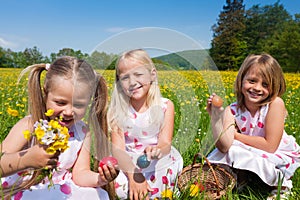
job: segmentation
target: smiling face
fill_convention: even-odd
[[[252,66],[248,71],[244,77],[242,81],[242,93],[244,97],[244,102],[247,108],[248,107],[255,105],[259,106],[261,102],[268,98],[269,94],[269,85],[262,76],[257,66]]]
[[[60,124],[69,128],[77,121],[82,119],[84,117],[91,95],[91,91],[87,84],[77,83],[74,86],[72,79],[66,79],[58,75],[55,79],[54,84],[50,91],[48,91],[46,98],[46,106],[47,110],[49,109],[53,109],[54,113],[53,117],[61,117],[64,119],[59,121]]]
[[[147,67],[142,64],[142,63],[132,59],[127,59],[121,61],[118,66],[118,71],[119,83],[122,87],[125,94],[131,98],[131,100],[137,100],[146,99],[148,91],[149,91],[153,78],[153,72],[151,73]]]

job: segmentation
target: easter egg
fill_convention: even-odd
[[[147,156],[145,154],[140,156],[139,156],[137,160],[137,166],[141,168],[146,168],[150,165],[150,161],[147,160]]]
[[[117,159],[111,156],[109,156],[102,158],[102,159],[99,163],[99,167],[101,167],[101,168],[105,165],[111,165],[113,166],[118,164],[118,163]]]
[[[216,107],[221,107],[223,104],[223,99],[220,97],[216,95],[215,95],[212,100],[212,105]]]

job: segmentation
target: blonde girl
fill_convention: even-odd
[[[1,160],[2,192],[4,197],[15,199],[108,199],[109,197],[106,191],[100,188],[108,185],[117,176],[118,172],[113,166],[96,167],[94,171],[90,170],[90,165],[91,151],[95,152],[95,161],[100,160],[103,156],[108,155],[107,124],[106,118],[107,100],[107,88],[103,77],[96,73],[89,64],[84,61],[73,57],[66,56],[57,59],[51,64],[37,64],[30,66],[23,71],[21,76],[30,71],[28,82],[29,108],[30,115],[23,118],[12,128],[8,135],[1,144],[1,149],[2,155]],[[54,114],[50,118],[60,118],[59,123],[69,129],[69,148],[62,153],[48,154],[45,150],[45,146],[39,145],[33,136],[29,142],[24,138],[23,131],[28,130],[33,131],[33,126],[35,122],[41,119],[50,120],[45,114],[48,109],[54,110]],[[51,168],[55,168],[52,179],[55,186],[48,188],[50,182],[47,178],[40,180],[43,167]],[[90,111],[88,117],[89,123],[89,127],[82,121],[87,111],[90,104]],[[42,74],[46,69],[46,75],[43,83],[41,86]],[[95,149],[91,149],[93,141]]]
[[[284,128],[284,124],[287,113],[284,102],[281,97],[286,90],[286,86],[283,72],[278,62],[270,54],[263,54],[259,55],[249,55],[244,61],[238,73],[235,83],[235,92],[237,101],[226,107],[223,115],[220,115],[223,109],[212,106],[212,100],[214,95],[210,96],[207,102],[207,110],[211,117],[211,121],[213,129],[214,138],[218,140],[216,144],[217,148],[208,157],[211,162],[227,164],[238,170],[246,170],[257,174],[264,183],[274,188],[275,195],[280,178],[282,178],[283,193],[290,190],[292,186],[291,178],[298,167],[300,163],[300,149],[293,136],[286,134]],[[220,121],[220,116],[223,116],[221,126],[217,127]]]
[[[115,182],[115,186],[117,195],[120,199],[146,199],[165,196],[171,193],[175,185],[176,177],[182,168],[183,163],[182,158],[178,151],[171,145],[173,136],[174,118],[174,107],[173,102],[161,96],[157,80],[157,72],[153,63],[147,52],[141,49],[135,49],[123,53],[116,62],[116,78],[110,106],[108,116],[113,146],[113,153],[118,160],[121,171]],[[151,163],[148,167],[139,165],[137,159],[144,154]]]

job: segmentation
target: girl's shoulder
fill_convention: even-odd
[[[162,104],[163,108],[174,107],[174,105],[172,101],[170,99],[162,97]]]
[[[276,97],[273,101],[269,103],[269,110],[271,110],[277,112],[281,112],[281,111],[285,112],[286,116],[287,115],[287,111],[285,107],[285,104],[282,98],[278,97]]]
[[[284,102],[282,98],[280,97],[276,97],[270,104],[270,106],[284,106]]]

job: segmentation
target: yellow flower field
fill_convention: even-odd
[[[213,144],[210,132],[208,115],[205,110],[207,96],[208,97],[213,91],[225,99],[225,105],[227,105],[235,100],[233,88],[233,85],[237,72],[227,71],[222,72],[214,71],[159,71],[158,74],[162,95],[174,101],[176,113],[175,122],[174,145],[179,149],[181,153],[185,155],[185,161],[189,163],[194,152],[201,151],[205,154],[210,150]],[[27,98],[26,93],[27,89],[26,84],[27,78],[23,77],[18,85],[18,76],[21,70],[19,69],[0,69],[0,97],[1,141],[13,125],[21,118],[27,115]],[[284,96],[289,115],[286,122],[286,131],[296,137],[298,142],[300,142],[299,132],[300,128],[299,122],[300,110],[297,106],[300,96],[300,74],[288,73],[285,75],[287,83],[287,91]],[[114,82],[114,71],[104,70],[106,71],[98,71],[106,78],[110,92]]]
[[[213,148],[213,142],[210,130],[210,125],[208,115],[205,110],[207,96],[208,97],[213,91],[224,99],[224,104],[227,105],[235,100],[233,85],[237,72],[229,71],[220,72],[216,71],[159,71],[158,73],[160,86],[163,96],[170,99],[174,102],[176,115],[175,118],[175,127],[173,145],[180,151],[183,156],[185,166],[191,163],[195,154],[200,151],[205,155]],[[0,140],[2,141],[8,133],[12,126],[21,118],[27,115],[27,95],[26,76],[18,83],[18,76],[21,70],[19,69],[0,69],[0,118],[1,122],[0,129]],[[283,97],[289,114],[287,118],[285,128],[287,133],[295,136],[299,144],[300,142],[300,108],[298,106],[300,95],[300,75],[295,73],[286,73],[285,76],[287,84],[287,90]],[[106,79],[109,91],[111,91],[114,81],[114,71],[104,70],[106,71],[99,71]],[[300,186],[300,177],[294,183],[294,187]]]

